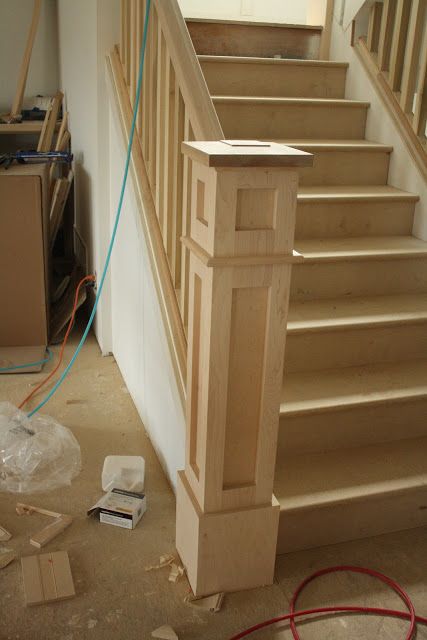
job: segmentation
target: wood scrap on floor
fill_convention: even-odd
[[[192,605],[209,611],[215,613],[219,612],[221,610],[225,596],[226,595],[222,592],[205,597],[196,597],[190,594],[185,598],[185,602]]]
[[[163,625],[157,629],[152,632],[152,637],[155,638],[165,640],[179,640],[178,636],[172,627],[168,625]]]
[[[32,535],[29,543],[38,548],[41,548],[65,530],[72,523],[73,519],[71,516],[20,503],[18,503],[16,507],[16,511],[18,515],[37,513],[54,518],[54,522],[51,523],[38,532]]]
[[[173,562],[170,566],[171,567],[169,576],[168,578],[169,582],[177,583],[184,575],[185,571],[184,567]]]
[[[5,528],[0,525],[0,542],[2,542],[10,540],[12,536]]]
[[[75,592],[69,560],[68,553],[64,551],[60,551],[52,553],[23,557],[21,562],[24,585],[25,597],[27,606],[35,605],[67,599],[75,596]]]
[[[15,551],[12,549],[6,547],[0,546],[0,569],[2,569],[9,565],[16,557]]]
[[[164,554],[160,556],[159,564],[155,565],[146,566],[145,571],[159,570],[165,567],[170,566],[175,562],[175,556],[171,554]]]

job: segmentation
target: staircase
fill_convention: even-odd
[[[244,55],[238,55],[239,47],[229,45],[236,31],[222,22],[191,22],[189,28],[225,138],[275,140],[314,154],[314,167],[300,170],[295,248],[306,260],[293,268],[276,474],[275,494],[281,505],[278,553],[427,525],[427,244],[411,236],[416,196],[388,185],[388,169],[392,147],[364,139],[369,103],[344,99],[347,64],[305,59],[319,33],[302,31],[307,46],[290,46],[296,36],[286,39],[286,27],[276,27],[276,42],[286,42],[286,59],[251,57],[247,50],[249,41],[255,53],[262,50],[263,27],[245,25]],[[218,55],[222,51],[236,51],[237,55]]]

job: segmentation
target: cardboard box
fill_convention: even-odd
[[[99,514],[99,519],[101,523],[109,524],[129,529],[134,529],[142,517],[146,510],[146,498],[144,494],[132,492],[120,489],[114,489],[107,493],[87,512],[88,516]]]
[[[0,296],[2,310],[0,314],[0,368],[41,360],[45,357],[45,352],[48,340],[49,315],[48,311],[49,293],[49,166],[45,164],[14,165],[7,169],[0,167]],[[41,366],[28,369],[17,369],[21,371],[40,370]]]

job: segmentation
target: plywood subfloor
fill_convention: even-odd
[[[69,553],[77,594],[73,600],[31,608],[25,608],[20,568],[16,561],[0,572],[0,640],[7,640],[149,640],[152,630],[164,624],[173,625],[181,640],[226,640],[239,630],[266,618],[276,616],[287,610],[289,598],[298,582],[315,569],[339,563],[369,565],[398,579],[411,595],[420,613],[427,616],[427,530],[421,529],[282,556],[277,560],[276,583],[272,587],[228,595],[221,613],[212,614],[191,608],[183,602],[188,589],[185,580],[175,585],[167,582],[167,570],[147,573],[143,568],[158,561],[159,555],[174,549],[174,498],[113,358],[102,358],[95,341],[91,337],[76,365],[70,378],[45,410],[74,431],[82,447],[83,471],[71,488],[44,495],[26,495],[24,501],[74,515],[72,527],[46,547],[45,551],[65,550]],[[147,482],[148,510],[137,529],[131,532],[85,519],[85,511],[100,494],[100,477],[103,460],[106,454],[143,454],[147,463]],[[367,578],[340,575],[326,578],[310,587],[300,603],[304,606],[357,603],[375,606],[401,606],[398,599]],[[393,640],[404,636],[405,624],[394,620],[364,619],[355,616],[302,625],[301,635],[306,640],[372,637]],[[35,553],[28,541],[30,534],[47,522],[42,516],[18,517],[14,515],[15,496],[0,494],[0,523],[15,535],[9,544],[21,555]],[[28,384],[40,378],[40,373],[0,377],[0,400],[7,399],[17,403],[28,391]],[[253,635],[256,640],[285,640],[292,637],[287,627],[281,626]],[[421,630],[417,640],[427,639],[427,630]]]

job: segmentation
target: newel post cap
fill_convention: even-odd
[[[304,151],[275,142],[252,140],[222,140],[218,141],[208,141],[182,142],[182,151],[192,159],[206,166],[219,168],[232,167],[308,167],[313,165],[313,155]]]

